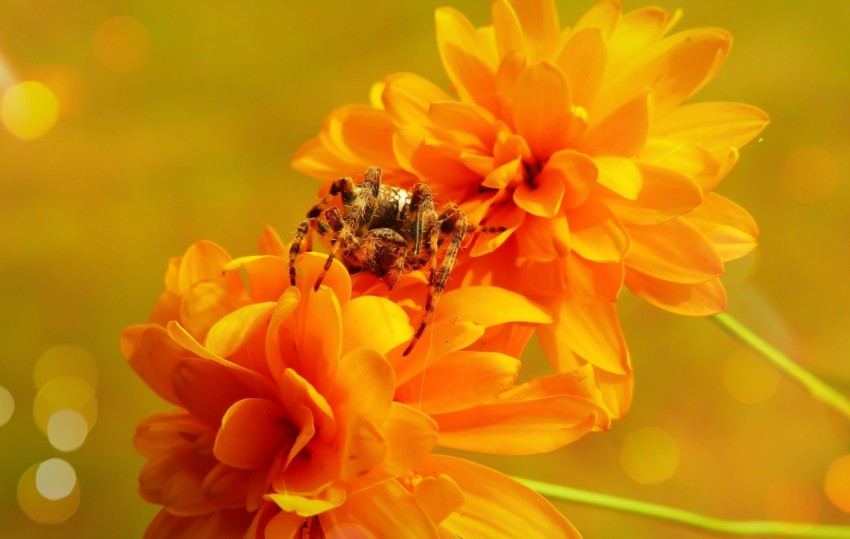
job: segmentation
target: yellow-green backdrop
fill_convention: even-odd
[[[139,537],[156,509],[136,496],[137,475],[142,464],[131,443],[136,422],[165,405],[139,381],[120,355],[117,337],[124,326],[144,321],[160,290],[167,260],[201,238],[215,240],[235,256],[253,253],[262,226],[274,225],[286,241],[312,199],[318,184],[290,170],[294,149],[318,131],[325,113],[342,104],[366,101],[371,82],[393,71],[415,71],[448,87],[435,46],[432,11],[441,4],[453,4],[478,24],[489,22],[489,2],[468,0],[400,2],[302,1],[219,2],[146,0],[85,2],[6,0],[0,2],[0,91],[18,81],[40,80],[59,101],[57,124],[41,136],[25,141],[0,126],[0,383],[14,399],[14,413],[0,429],[0,535],[8,537]],[[761,227],[758,251],[728,268],[729,311],[837,388],[850,391],[850,255],[850,3],[840,0],[814,2],[659,0],[654,4],[685,10],[680,27],[719,26],[732,30],[736,40],[727,65],[697,99],[754,103],[769,112],[773,122],[760,139],[743,150],[740,163],[719,190],[749,209]],[[850,523],[824,494],[823,482],[829,463],[850,451],[849,426],[786,379],[780,379],[709,320],[675,317],[625,297],[621,313],[637,373],[634,409],[608,433],[591,435],[566,449],[535,458],[481,459],[512,474],[680,507],[720,517]],[[36,360],[57,344],[90,354],[98,368],[96,422],[81,448],[66,453],[53,448],[34,420]],[[63,524],[39,524],[21,512],[18,482],[31,466],[56,456],[69,462],[76,472],[80,506]],[[557,506],[589,537],[703,538],[711,535],[607,511],[558,502]],[[558,0],[563,25],[575,20],[592,2]],[[627,10],[649,3],[623,0]]]

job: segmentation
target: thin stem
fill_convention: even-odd
[[[729,314],[721,313],[710,318],[730,334],[754,350],[805,387],[815,398],[833,409],[850,421],[850,401],[842,394],[813,375],[787,356],[761,338]]]
[[[766,535],[766,536],[808,538],[817,539],[825,538],[846,539],[850,536],[850,526],[818,525],[771,521],[735,521],[718,519],[675,508],[561,486],[523,478],[514,477],[514,479],[548,498],[594,506],[659,519],[710,532],[743,536]]]

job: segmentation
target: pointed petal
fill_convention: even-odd
[[[236,469],[256,469],[269,465],[285,440],[294,438],[294,433],[288,425],[283,409],[276,403],[264,399],[248,398],[234,403],[222,417],[221,426],[217,433],[213,450],[216,458],[221,462]]]
[[[511,386],[516,378],[520,365],[519,360],[505,354],[496,352],[458,351],[438,359],[429,365],[425,371],[399,387],[396,392],[396,401],[408,403],[429,414],[442,413],[466,408],[482,402],[494,399],[502,392]]]
[[[419,506],[413,496],[395,480],[389,480],[349,494],[344,504],[319,516],[323,532],[330,538],[357,537],[409,537],[438,539],[438,535],[433,523]]]
[[[364,170],[369,164],[362,162],[359,158],[347,155],[343,155],[337,150],[325,144],[326,137],[321,136],[307,141],[298,148],[293,156],[291,164],[294,169],[309,176],[323,180],[331,180],[339,176],[341,171],[349,171]]]
[[[315,252],[308,252],[299,256],[296,265],[298,276],[297,286],[302,290],[302,297],[314,288],[315,283],[327,260],[327,255]],[[351,277],[345,266],[337,260],[333,260],[332,264],[320,286],[331,288],[340,305],[346,304],[351,296]]]
[[[526,0],[510,4],[520,22],[527,47],[530,62],[535,62],[549,57],[554,51],[560,38],[560,25],[556,6],[553,0]]]
[[[566,212],[570,228],[570,240],[572,248],[583,257],[589,260],[599,262],[621,262],[629,249],[629,238],[626,230],[613,213],[606,205],[594,199],[589,199],[586,203]]]
[[[648,94],[640,93],[606,116],[601,121],[593,123],[577,144],[579,150],[594,156],[614,156],[631,157],[637,154],[646,143],[649,126],[649,112],[650,100]]]
[[[740,149],[757,136],[769,124],[769,117],[765,112],[753,106],[741,103],[712,102],[685,105],[677,108],[655,122],[652,128],[652,136],[664,137],[679,141],[694,142],[712,149],[725,149],[732,147]]]
[[[342,347],[343,353],[363,347],[371,348],[381,354],[385,354],[400,344],[408,342],[414,333],[408,316],[399,305],[381,297],[373,296],[362,296],[352,300],[342,308],[342,324],[344,329]]]
[[[717,177],[720,172],[721,163],[715,155],[703,146],[695,143],[687,143],[666,138],[650,138],[637,157],[638,161],[643,164],[656,166],[683,175],[692,180],[700,186],[704,192],[708,192],[716,186],[719,181]]]
[[[630,372],[629,355],[614,304],[608,303],[591,303],[568,299],[557,300],[553,306],[553,324],[538,327],[538,337],[548,358],[559,371],[573,371],[572,358],[573,354],[577,354],[601,369],[620,374]]]
[[[185,294],[195,284],[202,281],[219,277],[224,266],[230,261],[230,257],[224,249],[210,241],[200,241],[187,249],[181,259],[177,278],[179,291]]]
[[[621,7],[619,0],[603,0],[597,3],[584,13],[572,29],[573,33],[577,33],[587,28],[595,28],[599,29],[603,38],[608,39],[616,27],[620,17]]]
[[[701,283],[689,284],[675,283],[659,279],[634,271],[628,271],[624,282],[632,292],[656,306],[673,313],[692,316],[707,316],[726,311],[727,298],[725,290],[718,277]]]
[[[386,444],[387,452],[381,468],[393,477],[408,472],[426,456],[431,452],[437,442],[438,436],[438,428],[436,423],[429,415],[409,406],[397,402],[393,402],[389,413],[380,430]]]
[[[369,348],[358,348],[348,353],[340,360],[336,373],[333,390],[328,399],[333,407],[344,405],[374,424],[379,425],[383,422],[389,410],[395,389],[395,377],[391,366],[381,354]],[[369,388],[364,391],[364,386]]]
[[[314,516],[341,506],[346,501],[345,490],[337,488],[328,488],[318,495],[310,497],[306,497],[294,494],[282,493],[271,493],[266,495],[265,498],[275,503],[283,512],[294,513],[302,517],[310,516]],[[275,534],[270,537],[278,537]]]
[[[625,261],[627,268],[664,280],[681,283],[699,283],[718,277],[724,273],[723,263],[717,251],[708,238],[695,227],[681,220],[675,220],[647,227],[631,226],[629,230],[632,246]]]
[[[510,455],[530,455],[552,451],[573,442],[588,433],[598,421],[598,415],[605,415],[599,407],[584,399],[567,396],[555,396],[519,401],[500,401],[482,404],[460,411],[433,415],[439,426],[439,445],[462,450]]]
[[[607,61],[607,49],[600,30],[596,28],[586,28],[574,33],[566,44],[557,60],[557,64],[565,74],[571,88],[573,101],[577,105],[587,107],[593,103],[604,73]]]
[[[326,137],[332,147],[345,155],[355,156],[368,163],[395,164],[393,153],[392,139],[394,128],[392,120],[387,112],[367,105],[349,105],[336,110],[327,118],[321,135]]]
[[[712,28],[700,28],[678,33],[665,38],[644,50],[638,57],[629,62],[629,69],[618,74],[603,82],[601,94],[594,112],[600,116],[634,99],[635,94],[649,88],[652,95],[653,113],[659,118],[676,107],[695,93],[715,75],[723,63],[731,45],[731,36],[726,30]]]
[[[598,178],[599,184],[604,186],[621,197],[628,200],[637,200],[644,183],[640,170],[634,160],[621,157],[609,156],[603,156],[593,159],[598,169]]]
[[[397,385],[402,385],[427,367],[433,361],[447,354],[467,347],[478,340],[485,333],[485,328],[477,323],[460,320],[456,317],[439,317],[435,323],[428,326],[420,339],[423,343],[427,343],[431,346],[416,346],[412,353],[406,356],[401,355],[404,345],[398,347],[387,356],[396,374]]]
[[[684,220],[693,225],[711,241],[723,261],[729,261],[745,256],[755,247],[759,234],[756,222],[748,212],[733,201],[714,193],[709,193],[702,204],[684,216]]]
[[[569,85],[565,76],[558,67],[546,61],[531,65],[521,74],[516,84],[513,115],[516,132],[526,140],[534,155],[543,163],[553,153],[564,148],[567,144],[567,136],[569,128],[571,99]]]
[[[667,29],[670,22],[674,16],[657,7],[645,7],[624,14],[607,44],[609,52],[614,64],[618,70],[628,61],[634,58],[635,54],[642,51],[659,40]]]
[[[494,470],[467,460],[445,455],[432,455],[416,470],[423,476],[447,475],[455,481],[463,493],[465,503],[441,524],[459,537],[492,537],[526,539],[546,539],[556,537],[580,539],[579,533],[547,500],[529,488]]]
[[[452,8],[444,7],[436,10],[436,29],[438,46],[443,64],[450,79],[463,101],[475,103],[493,112],[498,112],[498,101],[495,94],[495,73],[496,59],[489,54],[481,42],[481,37],[463,14]]]
[[[528,51],[526,47],[526,42],[519,19],[514,9],[511,4],[504,0],[495,0],[492,5],[492,16],[494,32],[497,49],[500,59],[504,59],[514,53],[518,53],[528,58]]]

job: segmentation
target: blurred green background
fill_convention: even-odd
[[[0,528],[5,537],[139,537],[157,509],[137,498],[137,475],[143,462],[130,443],[136,422],[165,406],[136,377],[118,352],[118,336],[124,326],[145,321],[160,291],[167,261],[198,239],[213,239],[235,256],[253,253],[262,226],[273,225],[287,241],[319,185],[291,170],[289,163],[295,148],[316,134],[325,115],[337,105],[366,101],[371,82],[394,71],[415,71],[448,88],[435,45],[432,11],[446,1],[392,2],[167,2],[162,0],[69,2],[0,1],[0,92],[19,81],[34,80],[45,86],[25,86],[50,109],[52,93],[58,103],[58,122],[42,135],[26,140],[14,135],[14,117],[0,131],[0,417],[15,408],[0,429]],[[832,385],[850,392],[850,255],[850,3],[840,0],[813,2],[662,0],[654,4],[685,11],[679,27],[718,26],[732,30],[736,41],[725,69],[696,98],[748,102],[769,111],[773,121],[760,140],[743,150],[740,163],[719,190],[752,211],[763,232],[757,253],[728,267],[729,311]],[[710,321],[671,316],[626,297],[621,310],[636,369],[636,397],[631,413],[608,433],[592,435],[564,450],[535,458],[482,459],[509,473],[683,508],[719,517],[850,524],[850,520],[823,492],[829,463],[850,452],[849,425],[764,365]],[[56,376],[49,363],[64,354],[75,356],[88,378],[97,402],[80,387],[70,393],[87,404],[85,415],[94,426],[78,449],[60,452],[45,436],[44,402],[36,403],[37,389]],[[59,456],[77,473],[70,508],[53,507],[53,514],[70,513],[77,495],[80,507],[61,524],[41,524],[22,511],[18,486],[32,484],[33,465]],[[558,502],[558,507],[589,537],[704,538],[712,535],[607,511]],[[478,25],[490,22],[489,1],[456,0],[451,3]],[[592,2],[558,0],[562,24],[573,23]],[[648,4],[624,0],[626,10]]]

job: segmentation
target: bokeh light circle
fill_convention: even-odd
[[[33,413],[36,424],[44,434],[48,433],[48,422],[57,411],[68,409],[77,411],[81,414],[90,429],[95,425],[98,413],[97,404],[93,389],[86,383],[78,378],[64,377],[58,377],[50,380],[41,387],[37,393],[33,405]]]
[[[35,386],[38,389],[54,378],[63,377],[77,378],[95,390],[98,384],[99,372],[97,365],[93,357],[83,347],[72,345],[55,345],[44,352],[36,362],[33,375]]]
[[[89,430],[87,422],[81,413],[75,410],[69,409],[63,409],[52,414],[47,424],[47,436],[50,443],[55,449],[65,452],[73,451],[79,448],[85,441]]]
[[[850,454],[845,454],[833,460],[830,464],[827,470],[824,481],[824,490],[827,497],[837,508],[844,512],[850,513]]]
[[[675,473],[678,468],[680,460],[680,446],[677,440],[667,431],[657,427],[643,427],[628,434],[621,447],[620,456],[620,462],[623,469],[629,477],[639,484],[656,484],[669,480]]]
[[[0,385],[0,426],[5,425],[11,418],[14,412],[14,399],[10,391],[4,387]]]
[[[93,40],[93,51],[96,58],[105,68],[115,73],[123,74],[135,71],[143,67],[148,58],[151,40],[149,32],[145,25],[135,18],[130,16],[116,16],[103,21],[96,29]]]
[[[66,521],[72,516],[79,506],[80,502],[80,489],[76,477],[71,490],[66,496],[54,500],[46,497],[40,493],[37,484],[37,477],[38,471],[44,463],[40,463],[31,466],[22,475],[18,483],[17,496],[19,505],[24,513],[33,521],[44,524],[58,524]]]
[[[49,500],[58,500],[67,497],[72,492],[77,480],[76,473],[71,465],[65,460],[58,458],[51,458],[41,463],[36,470],[36,486],[40,494]]]
[[[35,139],[44,135],[51,130],[57,120],[59,109],[59,103],[57,97],[47,86],[37,81],[23,81],[8,88],[0,100],[0,120],[7,129],[15,136],[24,140]]]

